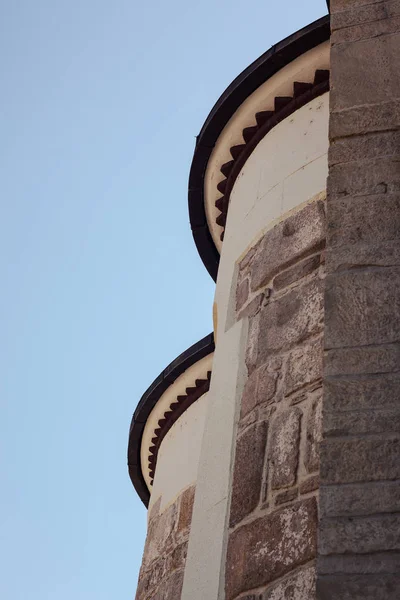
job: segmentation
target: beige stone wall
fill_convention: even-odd
[[[268,231],[240,262],[237,283],[236,307],[238,319],[249,318],[249,326],[245,359],[248,375],[242,396],[237,432],[230,512],[225,584],[226,600],[257,598],[279,600],[287,597],[299,600],[309,600],[315,597],[315,560],[317,548],[317,510],[322,391],[324,254],[326,221],[324,201],[319,200],[309,204]]]
[[[195,491],[195,486],[191,486],[181,493],[177,499],[160,513],[161,498],[154,504],[150,512],[148,520],[148,529],[136,596],[136,600],[179,600],[181,594],[190,528]]]

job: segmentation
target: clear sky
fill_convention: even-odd
[[[1,183],[0,256],[2,289],[0,298],[2,321],[0,375],[2,413],[0,422],[1,492],[0,599],[5,600],[133,600],[145,535],[146,512],[131,486],[126,467],[127,436],[132,413],[145,388],[174,357],[212,330],[213,283],[197,255],[188,223],[187,181],[196,135],[215,101],[234,77],[275,42],[326,13],[325,1],[205,0],[201,2],[116,0],[20,0],[0,3],[1,83]]]

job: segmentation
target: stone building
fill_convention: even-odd
[[[400,61],[400,0],[331,0],[330,14],[272,47],[233,81],[211,111],[197,139],[189,180],[189,211],[194,240],[206,268],[215,280],[214,332],[190,348],[166,368],[143,395],[134,414],[129,438],[128,461],[131,480],[148,508],[148,529],[136,600],[358,600],[400,599]]]

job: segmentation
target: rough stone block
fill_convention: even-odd
[[[186,541],[181,544],[175,547],[171,554],[168,557],[166,563],[167,563],[166,572],[169,574],[176,570],[180,569],[184,569],[187,555],[188,542]]]
[[[242,281],[241,281],[237,287],[236,294],[236,310],[239,311],[244,305],[247,301],[249,296],[249,282],[248,278],[247,278]]]
[[[338,44],[331,47],[331,69],[332,85],[330,95],[330,103],[331,111],[335,111],[350,107],[380,102],[384,102],[389,98],[400,98],[400,79],[394,69],[400,49],[400,36],[398,32],[392,35],[385,35],[359,41],[355,43],[348,43]]]
[[[331,31],[345,29],[359,25],[373,23],[377,23],[381,21],[390,21],[392,17],[400,14],[400,1],[396,0],[374,1],[376,2],[365,1],[365,6],[359,4],[359,2],[353,1],[350,4],[348,0],[334,0],[334,5],[337,11],[338,5],[342,5],[340,11],[338,12],[333,11],[331,18]]]
[[[400,190],[400,176],[399,159],[396,157],[385,157],[351,163],[343,163],[331,167],[327,181],[329,195],[332,199],[341,198],[349,196],[353,197],[360,196],[387,194],[397,194]]]
[[[228,545],[226,571],[226,600],[232,600],[242,593],[263,586],[288,573],[296,567],[314,558],[316,554],[317,514],[317,505],[314,498],[310,498],[260,518],[235,530],[229,537]]]
[[[313,600],[315,597],[315,567],[303,567],[295,574],[288,577],[266,591],[264,595],[264,600]]]
[[[368,515],[376,513],[400,512],[400,483],[396,481],[381,481],[376,483],[354,484],[349,484],[345,486],[340,485],[324,487],[320,489],[320,511],[321,517],[351,516]]]
[[[296,488],[294,489],[286,490],[276,495],[275,502],[276,505],[280,505],[295,500],[298,496],[298,489]]]
[[[396,551],[400,550],[400,513],[360,517],[355,518],[351,517],[325,518],[320,520],[319,533],[319,553],[323,555],[334,554],[358,553],[362,549],[362,553],[370,553],[384,551]]]
[[[266,293],[260,293],[241,310],[237,313],[237,319],[238,321],[244,318],[251,318],[255,316],[259,311],[266,297]]]
[[[346,197],[330,202],[328,216],[328,230],[327,237],[329,250],[339,247],[363,243],[368,244],[372,242],[376,244],[381,241],[397,240],[400,227],[400,195],[383,194],[369,197]]]
[[[262,404],[270,404],[274,399],[281,362],[276,360],[271,360],[251,373],[245,385],[242,397],[240,418],[242,419],[258,406]]]
[[[157,560],[160,556],[172,550],[174,544],[173,533],[175,528],[177,517],[177,513],[176,502],[163,511],[158,518],[153,519],[149,522],[143,558],[142,566],[146,569],[153,560]]]
[[[306,450],[305,465],[308,472],[311,473],[319,469],[320,444],[322,437],[322,398],[313,401],[307,420]]]
[[[326,280],[325,305],[325,347],[329,349],[337,347],[356,346],[396,342],[400,339],[400,268],[395,267],[384,269],[376,269],[357,271],[343,272],[328,276]]]
[[[330,272],[353,269],[359,267],[381,267],[400,266],[400,246],[397,240],[392,241],[370,242],[361,242],[339,247],[333,249],[329,248],[326,252],[326,261],[327,271]]]
[[[305,480],[306,481],[301,482],[299,488],[300,494],[306,494],[316,490],[319,489],[319,475],[314,475]]]
[[[288,361],[287,368],[284,380],[284,394],[288,395],[309,384],[321,379],[322,375],[323,349],[323,340],[320,338],[304,346],[297,348],[290,353]]]
[[[195,495],[195,486],[191,486],[184,491],[181,495],[179,503],[179,514],[177,526],[177,533],[183,533],[188,531],[190,527]]]
[[[233,477],[230,522],[230,526],[232,527],[242,520],[248,514],[255,509],[258,504],[260,497],[267,433],[267,423],[258,423],[248,428],[237,440],[234,471]]]
[[[331,42],[332,46],[350,42],[357,42],[363,40],[367,40],[373,37],[395,34],[400,30],[400,20],[398,16],[393,16],[389,19],[384,19],[358,24],[334,31],[331,37]]]
[[[339,573],[348,574],[355,574],[400,573],[400,553],[390,551],[386,552],[369,554],[352,554],[340,555],[318,556],[318,573],[322,575]]]
[[[395,371],[400,371],[400,344],[391,344],[389,345],[368,346],[355,348],[332,349],[325,353],[324,370],[326,376],[361,374],[376,374],[389,373]],[[399,394],[400,392],[400,380],[399,382]]]
[[[326,377],[324,384],[324,411],[333,412],[344,412],[358,410],[364,410],[368,411],[397,409],[400,392],[400,373],[393,373],[389,374],[379,374],[374,376],[344,377],[342,378]],[[353,368],[351,364],[349,368]]]
[[[396,410],[378,411],[380,410],[370,411],[354,411],[345,413],[329,412],[325,411],[324,416],[324,437],[348,435],[396,433],[400,431],[400,405]]]
[[[309,204],[298,212],[279,223],[265,234],[252,261],[251,274],[251,290],[254,291],[265,285],[281,270],[286,268],[304,256],[311,253],[323,245],[325,238],[326,220],[323,202],[318,201]]]
[[[292,408],[277,415],[272,425],[270,451],[270,460],[272,475],[271,482],[273,490],[291,486],[296,482],[297,471],[299,456],[300,424],[302,412],[299,408]]]
[[[395,129],[400,126],[400,100],[394,99],[390,99],[385,102],[353,107],[335,113],[331,113],[330,119],[329,130],[330,139],[333,140],[342,137],[386,130]]]
[[[331,576],[325,576],[317,578],[317,596],[319,600],[332,600],[333,598],[343,600],[354,600],[359,598],[363,600],[394,600],[400,597],[400,578],[398,574],[375,576],[359,575],[347,576],[343,575]]]
[[[171,576],[162,583],[157,592],[154,596],[152,596],[151,600],[179,600],[181,597],[181,595],[183,584],[184,571],[175,571]]]
[[[344,438],[323,440],[321,444],[321,467],[320,472],[321,484],[349,483],[400,479],[400,437],[390,437],[350,439]]]
[[[323,283],[320,279],[316,278],[290,291],[283,296],[272,301],[261,310],[255,351],[256,359],[258,365],[266,362],[270,354],[282,350],[287,349],[319,333],[322,329],[323,313]]]
[[[318,269],[321,263],[321,258],[320,254],[317,254],[301,261],[276,276],[273,281],[273,286],[276,291],[278,291],[298,281],[304,277],[310,274],[315,270]]]
[[[329,164],[331,167],[337,164],[378,158],[379,157],[399,156],[400,152],[400,131],[386,131],[366,134],[358,136],[347,137],[342,139],[336,140],[331,143],[328,154],[329,160]]]

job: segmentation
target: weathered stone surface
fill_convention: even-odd
[[[260,319],[258,330],[258,336],[251,339],[250,344],[256,345],[252,349],[252,356],[256,355],[256,363],[260,365],[266,362],[271,353],[284,349],[288,349],[293,346],[320,332],[322,327],[323,311],[323,283],[320,279],[316,278],[289,292],[283,296],[272,301],[259,313]]]
[[[392,195],[385,194],[371,197],[348,197],[334,201],[330,206],[328,222],[328,237],[330,249],[346,245],[352,245],[356,243],[366,243],[390,240],[396,240],[400,229],[400,196],[396,194]]]
[[[269,404],[273,401],[277,386],[278,372],[281,363],[275,360],[271,360],[254,371],[253,371],[246,382],[242,397],[241,410],[241,420],[257,406],[263,404]]]
[[[276,505],[280,505],[294,500],[298,497],[298,490],[299,489],[295,488],[294,489],[286,490],[276,495],[275,502]]]
[[[230,526],[234,526],[253,510],[258,504],[260,497],[263,470],[267,435],[267,422],[262,422],[249,427],[237,440],[232,490],[231,508],[230,517]]]
[[[315,597],[315,567],[304,567],[295,574],[290,576],[269,589],[265,593],[264,600],[313,600]]]
[[[324,574],[341,573],[345,574],[392,573],[400,573],[400,553],[390,551],[386,552],[369,554],[353,554],[339,555],[319,556],[318,561],[318,572],[323,575]]]
[[[375,37],[398,33],[400,26],[400,21],[399,17],[394,16],[390,19],[383,19],[370,22],[365,22],[358,25],[355,25],[335,31],[332,34],[331,41],[332,45],[342,44],[348,42],[355,42],[367,39],[374,36]]]
[[[400,100],[395,99],[391,99],[383,103],[359,106],[340,111],[336,113],[331,113],[330,122],[330,138],[333,140],[343,136],[352,135],[358,135],[364,133],[394,129],[400,126]]]
[[[366,23],[375,23],[382,20],[386,21],[390,21],[392,17],[400,14],[400,4],[399,0],[388,0],[371,2],[371,0],[360,0],[362,1],[353,0],[350,4],[348,0],[335,0],[334,6],[335,10],[332,14],[331,21],[331,30],[335,31],[338,29],[347,28]]]
[[[180,533],[188,532],[191,522],[194,501],[195,493],[195,486],[191,486],[184,491],[180,496],[179,509],[179,516],[177,526],[177,532]]]
[[[167,565],[166,572],[169,574],[176,570],[180,569],[184,569],[185,564],[187,555],[188,542],[186,541],[179,545],[175,547],[171,554],[168,557],[167,562],[166,560]]]
[[[304,386],[322,378],[323,344],[322,337],[304,346],[298,347],[290,353],[284,380],[285,395],[288,395]]]
[[[259,311],[263,303],[266,299],[266,294],[267,290],[263,291],[265,292],[259,294],[243,308],[238,312],[237,317],[238,321],[246,317],[250,318],[255,316]]]
[[[349,576],[342,575],[334,576],[326,576],[318,578],[317,583],[317,596],[319,600],[330,600],[333,598],[343,600],[354,600],[359,598],[365,600],[394,600],[400,596],[400,578],[398,574],[365,576],[364,574]]]
[[[378,410],[386,410],[397,409],[400,392],[400,373],[396,373],[384,374],[348,377],[325,377],[324,388],[324,410],[328,412],[344,412],[358,410],[365,410],[369,411]]]
[[[330,272],[353,269],[357,267],[381,267],[400,266],[400,247],[396,240],[373,243],[361,242],[339,247],[333,249],[329,248],[326,252],[326,262],[327,268]]]
[[[322,398],[313,401],[313,403],[307,419],[306,454],[305,461],[305,465],[308,472],[311,473],[319,469],[319,457],[320,453],[319,449],[322,436]]]
[[[175,503],[164,510],[158,518],[153,519],[149,522],[143,558],[142,566],[146,569],[152,561],[157,559],[162,555],[172,550],[174,542],[173,537],[173,532],[176,524],[177,514],[176,503]]]
[[[329,194],[332,199],[342,198],[348,196],[365,196],[375,194],[397,194],[400,190],[400,170],[398,167],[399,158],[395,157],[385,157],[350,163],[344,163],[332,166],[330,169],[328,179],[328,190]]]
[[[369,346],[354,348],[341,348],[329,350],[325,354],[325,376],[361,374],[376,374],[389,373],[395,371],[400,371],[400,344],[388,344],[390,345]],[[400,379],[398,391],[400,395]]]
[[[325,347],[329,349],[339,347],[397,342],[400,338],[400,268],[393,267],[386,269],[376,269],[338,273],[327,277],[325,299],[326,308],[325,323]]]
[[[286,574],[296,567],[315,557],[316,551],[317,508],[315,498],[310,498],[260,518],[235,530],[229,537],[228,546],[226,572],[226,600],[232,600],[241,593],[263,586]]]
[[[252,261],[251,276],[251,290],[254,291],[265,285],[281,270],[288,267],[297,260],[310,253],[324,244],[325,236],[326,220],[323,202],[319,201],[310,204],[266,232]]]
[[[344,413],[331,412],[325,411],[324,418],[324,435],[327,437],[345,435],[374,434],[385,433],[396,433],[400,431],[400,405],[396,410],[376,411],[355,411]]]
[[[272,475],[271,481],[273,490],[291,486],[296,482],[297,471],[299,456],[300,424],[302,413],[300,409],[295,408],[291,408],[278,415],[274,420],[272,426],[271,437],[270,460]]]
[[[354,43],[346,43],[333,45],[331,49],[332,75],[332,85],[330,95],[330,106],[332,112],[359,105],[385,102],[389,98],[400,98],[400,82],[395,69],[396,62],[400,49],[400,36],[398,32],[392,35],[379,36]],[[341,85],[335,85],[339,79]]]
[[[348,483],[400,479],[400,438],[396,436],[389,437],[350,439],[343,438],[323,440],[321,444],[321,454],[322,458],[320,472],[321,484]]]
[[[276,291],[278,291],[290,285],[308,275],[320,267],[321,260],[320,253],[300,261],[275,277],[273,281],[273,286]]]
[[[400,484],[396,481],[391,482],[383,481],[374,483],[341,485],[323,487],[320,491],[320,511],[321,517],[352,516],[373,514],[391,512],[400,512]]]
[[[247,301],[249,296],[249,282],[248,278],[247,278],[242,281],[239,284],[236,291],[236,310],[239,311],[244,305]]]
[[[320,532],[319,553],[323,555],[333,554],[357,553],[362,549],[363,553],[393,550],[400,550],[400,513],[372,516],[368,516],[355,518],[351,517],[325,518],[320,523]]]
[[[314,475],[305,480],[306,481],[301,482],[299,488],[300,494],[306,494],[316,490],[319,488],[319,475]]]
[[[256,367],[257,363],[258,345],[259,330],[261,318],[261,314],[260,312],[249,320],[248,333],[246,352],[245,360],[249,375],[251,374]]]
[[[157,592],[150,600],[180,600],[182,590],[184,573],[183,571],[176,571],[162,583]]]
[[[400,152],[400,131],[386,131],[366,134],[358,136],[347,137],[333,141],[329,148],[329,163],[332,167],[337,164],[351,162],[388,156],[399,156]],[[335,207],[330,207],[331,210]]]

